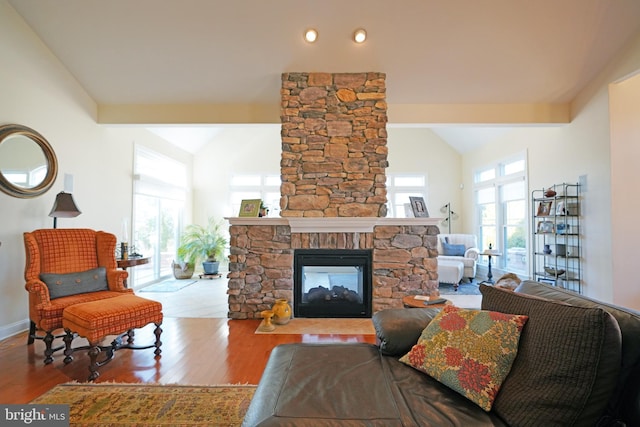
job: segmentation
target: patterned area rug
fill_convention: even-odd
[[[147,384],[118,384],[114,383],[86,384],[60,384],[30,403],[35,404],[70,404],[70,426],[236,426],[240,426],[257,386],[239,385],[209,386],[190,386]]]
[[[196,282],[195,280],[183,279],[167,279],[167,280],[147,286],[139,290],[138,292],[175,292],[179,290]]]
[[[439,288],[440,294],[445,295],[480,295],[478,283],[474,280],[473,282],[467,283],[462,282],[458,287],[458,291],[455,291],[453,285],[449,284],[441,283],[439,284]]]

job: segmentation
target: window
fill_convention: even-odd
[[[268,216],[274,217],[278,217],[280,209],[280,190],[281,180],[280,175],[262,175],[257,174],[253,175],[235,175],[231,177],[230,192],[232,210],[233,215],[237,215],[240,209],[242,199],[261,199],[265,205],[269,210]]]
[[[503,256],[495,258],[497,268],[516,273],[524,274],[528,273],[528,259],[527,252],[528,241],[527,224],[526,167],[525,154],[477,171],[474,175],[475,212],[476,216],[478,243],[481,250],[488,249],[490,245],[501,252]]]
[[[146,257],[150,257],[150,263],[129,270],[131,277],[129,281],[134,289],[172,275],[172,264],[177,249],[187,191],[187,170],[186,165],[140,146],[136,146],[134,158],[134,184],[132,249]]]
[[[231,178],[230,193],[233,216],[238,214],[242,199],[262,199],[269,210],[269,216],[279,217],[280,205],[280,191],[281,179],[279,175],[236,175]],[[387,179],[388,217],[404,218],[413,216],[409,200],[410,196],[422,197],[427,201],[427,179],[425,175],[406,174],[408,175],[387,175]]]
[[[30,188],[36,186],[40,183],[44,181],[47,171],[47,165],[39,166],[32,170],[23,171],[11,170],[3,171],[3,174],[9,182],[18,186]]]
[[[425,201],[428,201],[426,187],[427,189],[427,179],[426,175],[395,175],[387,174],[387,210],[388,208],[387,217],[402,218],[413,217],[413,213],[410,205],[410,201],[409,197],[423,197]],[[427,204],[427,210],[429,210],[428,202]]]

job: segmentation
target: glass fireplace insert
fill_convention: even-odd
[[[294,251],[294,317],[342,317],[346,318],[371,317],[372,297],[372,250],[344,249],[300,249]]]

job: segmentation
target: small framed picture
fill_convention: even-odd
[[[561,222],[561,223],[556,224],[556,232],[559,234],[569,234],[570,232],[570,224],[565,223]]]
[[[538,208],[536,216],[549,216],[551,212],[552,203],[554,203],[551,201],[541,201],[538,206]]]
[[[558,201],[556,205],[556,215],[563,215],[567,214],[564,201]]]
[[[240,208],[239,217],[258,217],[259,215],[261,203],[261,199],[243,199]]]
[[[540,234],[549,233],[553,233],[554,231],[554,226],[553,222],[549,221],[539,221],[537,227],[537,233],[542,233]]]
[[[404,211],[406,219],[407,218],[412,218],[414,217],[413,210],[411,204],[412,203],[406,203],[402,206],[404,206]]]
[[[423,197],[410,197],[410,201],[414,216],[414,217],[418,218],[422,217],[423,218],[430,217],[425,203]]]

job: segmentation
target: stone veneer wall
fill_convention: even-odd
[[[402,298],[409,294],[425,294],[438,287],[436,238],[439,231],[437,226],[375,226],[373,233],[292,233],[289,225],[231,225],[230,230],[230,247],[228,283],[229,305],[229,317],[233,319],[244,319],[261,318],[261,311],[270,309],[277,298],[285,298],[289,301],[293,301],[293,253],[295,249],[373,249],[373,271],[372,308],[374,313],[383,309],[402,307]]]
[[[281,176],[281,217],[385,217],[387,212],[386,201],[387,134],[386,130],[387,112],[385,78],[385,73],[370,72],[366,73],[283,73],[282,78],[281,101],[282,141]]]

